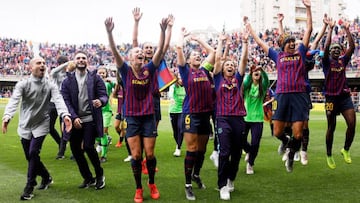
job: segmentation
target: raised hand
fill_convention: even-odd
[[[114,25],[112,17],[108,17],[110,18],[106,18],[105,22],[105,26],[108,33],[111,33],[113,31],[114,27]]]
[[[174,23],[175,18],[174,17],[172,14],[169,14],[167,20],[168,18],[168,25],[166,26],[171,27],[172,27]]]
[[[139,22],[143,14],[143,13],[140,12],[140,8],[137,7],[133,9],[132,14],[133,12],[134,21]]]
[[[248,24],[249,19],[247,18],[249,17],[245,16],[244,15],[243,20],[244,25]]]
[[[325,13],[323,19],[323,23],[327,25],[329,24],[329,16],[328,18],[327,13]]]
[[[160,21],[160,26],[162,31],[165,31],[168,25],[168,18],[162,18],[161,23]]]
[[[184,37],[186,37],[190,35],[190,32],[187,31],[185,27],[182,27],[181,30],[181,35]]]
[[[284,18],[284,17],[283,13],[278,13],[277,16],[279,22],[282,22]]]
[[[245,27],[244,31],[242,35],[242,41],[247,42],[250,34],[250,31],[248,27]]]
[[[329,28],[333,28],[336,24],[336,20],[332,20],[332,18],[329,18],[328,25],[331,27]]]
[[[307,7],[311,7],[311,0],[302,0],[303,4]]]
[[[343,28],[345,29],[349,29],[350,27],[350,22],[347,20],[345,20],[343,24]]]

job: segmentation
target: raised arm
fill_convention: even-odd
[[[217,48],[215,54],[215,58],[214,69],[213,71],[214,75],[215,75],[222,71],[222,67],[221,64],[223,57],[222,59],[223,54],[222,49],[223,51],[223,41],[224,41],[228,38],[225,36],[226,35],[222,33],[219,35]]]
[[[161,30],[159,42],[158,47],[152,59],[153,64],[157,67],[159,66],[162,59],[163,54],[164,50],[165,32],[166,29],[168,24],[168,20],[167,18],[163,18],[160,24]]]
[[[184,57],[184,52],[183,48],[184,38],[189,35],[189,32],[183,27],[182,26],[178,41],[176,45],[177,59],[177,65],[182,66],[184,66],[186,62],[185,55]]]
[[[222,56],[222,60],[226,60],[229,55],[230,46],[232,42],[230,37],[228,34],[226,40],[225,45],[225,49]]]
[[[70,61],[66,62],[62,64],[61,64],[50,71],[50,75],[52,78],[55,74],[56,75],[67,67],[70,62],[68,62]]]
[[[174,22],[175,19],[173,15],[171,14],[169,14],[167,19],[168,21],[166,32],[164,45],[162,57],[161,58],[163,59],[170,45],[171,38],[172,34],[172,29]]]
[[[245,26],[247,30],[248,30],[250,35],[254,38],[255,42],[262,48],[266,55],[268,55],[269,50],[269,46],[262,40],[259,37],[252,28],[251,24],[246,20]],[[247,17],[245,17],[244,16],[244,20],[245,22],[245,18],[247,19]]]
[[[240,75],[242,76],[245,74],[246,64],[247,66],[248,54],[248,40],[249,34],[250,34],[248,29],[246,27],[245,29],[242,36],[242,52],[240,61],[238,70]]]
[[[278,13],[277,16],[278,20],[278,24],[279,28],[278,27],[279,31],[279,35],[285,34],[284,33],[283,23],[284,15],[282,13]]]
[[[198,43],[204,48],[205,48],[206,51],[208,55],[205,59],[203,63],[203,64],[207,62],[213,65],[214,65],[215,61],[215,51],[213,47],[212,47],[206,42],[197,36],[192,35],[191,38],[191,39],[196,41]]]
[[[350,28],[350,23],[347,21],[345,21],[343,28],[344,29],[346,33],[349,46],[350,47],[346,50],[345,55],[350,58],[354,51],[355,47],[354,41],[351,32],[350,34],[349,26]]]
[[[137,47],[139,46],[138,39],[138,32],[139,22],[142,16],[142,13],[140,12],[140,8],[137,7],[133,9],[132,14],[133,12],[134,22],[133,32],[132,41],[132,47]]]
[[[302,0],[302,1],[306,8],[307,21],[307,25],[303,39],[303,44],[306,46],[304,47],[308,47],[309,42],[312,31],[312,21],[311,4],[311,0]]]
[[[327,19],[329,27],[328,28],[328,32],[325,43],[324,50],[324,57],[323,57],[326,61],[329,57],[330,50],[329,50],[331,42],[332,35],[333,29],[336,23],[335,21],[334,21],[330,18]]]
[[[325,32],[328,25],[327,16],[326,12],[324,15],[323,21],[323,25],[320,31],[317,35],[315,39],[311,45],[310,50],[315,50],[318,46],[319,43]]]
[[[112,17],[110,17],[105,20],[105,25],[108,36],[109,44],[110,47],[112,52],[115,59],[116,66],[119,68],[123,66],[124,61],[119,52],[117,51],[116,46],[114,41],[112,32],[114,28],[114,23]]]

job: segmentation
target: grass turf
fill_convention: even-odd
[[[359,143],[356,136],[351,149],[353,164],[346,164],[340,153],[345,137],[345,121],[339,116],[334,138],[333,155],[338,167],[334,170],[329,169],[326,163],[325,142],[326,121],[324,112],[311,111],[310,120],[310,141],[308,153],[309,161],[308,166],[302,166],[299,162],[295,162],[293,173],[287,173],[281,158],[277,153],[277,148],[280,142],[275,138],[271,137],[268,123],[264,123],[264,130],[259,153],[254,166],[255,175],[245,175],[245,162],[241,159],[240,168],[235,183],[235,191],[231,193],[231,202],[358,202],[360,175]],[[57,153],[57,145],[49,134],[45,140],[41,154],[41,158],[55,181],[48,190],[43,191],[35,190],[33,202],[54,202],[58,203],[65,202],[132,202],[135,190],[135,185],[129,163],[122,162],[127,155],[126,148],[115,148],[115,144],[118,138],[113,128],[109,130],[113,140],[108,153],[108,162],[103,163],[106,180],[106,188],[97,192],[94,188],[80,189],[76,188],[82,181],[76,164],[68,158],[71,153],[68,145],[65,160],[54,160]],[[159,135],[156,146],[156,156],[159,170],[155,176],[155,180],[161,195],[160,200],[151,200],[146,184],[147,176],[143,174],[144,202],[187,202],[184,192],[184,171],[183,166],[185,150],[185,144],[183,145],[181,157],[172,157],[175,146],[166,106],[162,106],[162,120],[159,125]],[[0,134],[0,202],[18,202],[26,181],[27,164],[25,160],[19,138],[16,132],[18,115],[10,122],[8,134]],[[197,189],[194,183],[194,192],[198,202],[220,202],[219,193],[215,189],[217,185],[217,171],[209,157],[213,149],[213,141],[209,140],[207,152],[201,174],[203,181],[208,188],[204,190]],[[3,115],[4,105],[0,105],[0,115]],[[359,126],[357,126],[356,135],[359,135]],[[357,121],[360,117],[360,114],[357,114]],[[42,181],[39,176],[38,182]]]

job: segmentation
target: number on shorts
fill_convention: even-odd
[[[325,105],[325,110],[328,111],[333,111],[334,105],[332,102],[326,102]]]
[[[272,109],[274,112],[277,108],[277,100],[274,100],[272,103]]]
[[[185,124],[190,124],[191,121],[190,116],[189,114],[185,116]]]

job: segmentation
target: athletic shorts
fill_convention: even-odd
[[[191,133],[195,133],[199,135],[208,135],[211,133],[211,129],[210,118],[211,112],[208,112],[204,113],[198,113],[182,114],[182,132],[184,133],[186,132]]]
[[[138,135],[142,137],[156,137],[157,133],[156,130],[156,126],[155,119],[153,114],[149,115],[143,116],[131,116],[125,117],[125,119],[124,120],[127,126],[126,129],[126,137],[132,137]]]
[[[105,127],[109,127],[111,126],[112,112],[102,112],[103,118],[103,126]]]
[[[272,117],[272,120],[277,120],[286,122],[307,121],[309,118],[309,113],[308,94],[306,93],[281,93],[275,95],[275,99],[272,105],[274,113]]]
[[[354,106],[351,98],[349,94],[341,94],[343,95],[335,96],[326,96],[325,107],[326,114],[329,115],[327,116],[334,115],[335,116],[340,114],[342,112],[349,109],[354,109]]]

